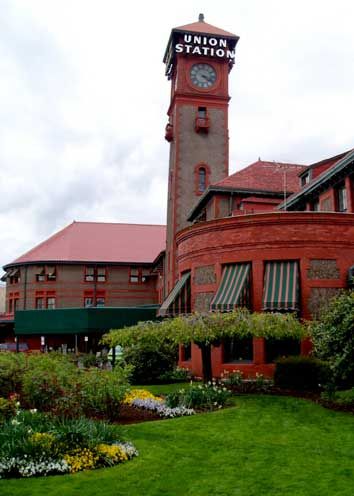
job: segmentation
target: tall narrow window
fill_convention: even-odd
[[[337,190],[337,201],[338,211],[341,212],[346,212],[347,210],[347,197],[345,184],[342,184]]]
[[[44,308],[44,301],[43,297],[37,297],[35,302],[36,308],[36,309],[41,310]]]
[[[207,108],[205,107],[198,107],[198,117],[201,118],[206,118],[207,116]]]
[[[47,309],[55,309],[56,303],[56,298],[54,297],[47,297]]]
[[[198,176],[198,188],[200,192],[204,192],[206,188],[206,170],[204,167],[200,167],[199,169]]]

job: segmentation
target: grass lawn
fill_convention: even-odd
[[[16,495],[27,496],[44,495],[69,496],[73,495],[94,496],[116,495],[133,496],[249,496],[354,495],[354,416],[330,411],[305,400],[284,397],[262,396],[236,397],[236,406],[212,413],[183,418],[130,425],[126,429],[126,435],[136,445],[140,452],[139,457],[125,464],[111,468],[79,473],[71,476],[59,476],[43,478],[0,481],[0,496]],[[153,392],[163,392],[158,386]]]

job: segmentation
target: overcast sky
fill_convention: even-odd
[[[177,2],[98,0],[0,0],[0,265],[8,263],[73,220],[146,223],[165,223],[168,161],[168,143],[163,139],[169,96],[169,84],[165,77],[162,59],[171,28],[196,21],[199,13],[204,12],[206,21],[239,35],[235,65],[230,77],[230,172],[236,171],[258,158],[307,164],[354,147],[354,4],[353,0],[319,1],[258,0],[218,1],[181,0]]]

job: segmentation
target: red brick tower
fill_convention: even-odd
[[[239,38],[235,35],[204,22],[204,17],[200,13],[198,22],[172,29],[165,53],[166,75],[171,82],[171,98],[168,112],[169,120],[167,125],[165,138],[170,144],[167,223],[166,278],[166,294],[171,290],[178,276],[176,268],[176,246],[175,239],[177,232],[188,226],[187,216],[199,197],[211,183],[219,181],[228,175],[228,103],[230,99],[228,91],[228,75],[234,63],[235,57],[235,47]]]

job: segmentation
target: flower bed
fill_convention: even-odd
[[[0,478],[21,477],[69,473],[109,466],[124,462],[139,454],[133,445],[119,440],[119,427],[83,418],[77,419],[56,418],[48,415],[39,413],[34,409],[30,411],[17,410],[16,415],[6,421],[1,425],[0,436]]]
[[[135,408],[145,410],[156,413],[159,417],[166,418],[172,418],[182,416],[187,416],[192,415],[196,412],[190,408],[186,408],[184,405],[171,407],[167,405],[165,400],[160,397],[155,396],[147,390],[140,389],[136,389],[129,392],[126,396],[123,403],[125,403]]]

